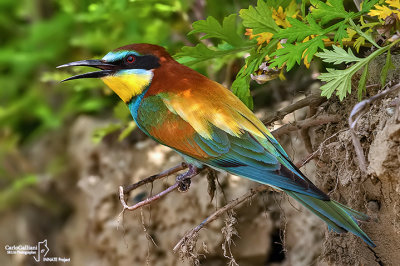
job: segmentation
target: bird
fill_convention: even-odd
[[[334,200],[316,186],[296,167],[282,147],[266,127],[244,103],[227,88],[192,69],[179,63],[163,47],[153,44],[140,43],[123,46],[107,53],[102,59],[77,61],[58,66],[58,68],[77,66],[93,67],[100,70],[70,77],[61,81],[89,78],[99,78],[126,103],[137,126],[152,139],[161,144],[169,147],[182,155],[189,167],[186,177],[190,177],[198,173],[200,169],[206,166],[252,180],[284,192],[296,200],[326,223],[329,229],[339,233],[350,232],[359,237],[371,247],[377,246],[359,226],[359,221],[369,221],[369,217]]]

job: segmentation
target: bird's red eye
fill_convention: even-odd
[[[127,62],[129,63],[133,63],[135,60],[134,56],[128,56],[126,59]]]

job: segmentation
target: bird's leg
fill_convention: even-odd
[[[178,184],[178,191],[182,192],[186,192],[189,188],[191,183],[191,178],[197,175],[201,172],[202,169],[200,167],[200,169],[195,166],[191,164],[189,164],[188,167],[189,168],[187,172],[184,173],[179,175],[176,177],[176,181]]]

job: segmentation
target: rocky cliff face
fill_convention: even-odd
[[[398,98],[394,96],[386,99],[371,107],[358,123],[357,134],[361,142],[368,164],[367,173],[360,171],[349,131],[340,132],[335,140],[326,145],[317,163],[319,165],[317,175],[321,177],[318,182],[326,191],[330,191],[333,197],[357,210],[363,211],[371,217],[371,221],[362,225],[362,227],[376,244],[376,248],[372,249],[358,240],[355,236],[331,234],[325,239],[322,258],[331,264],[338,265],[397,265],[400,252],[399,209],[400,198],[399,194],[400,170],[400,127],[399,112],[394,109],[399,107],[396,102]],[[337,128],[327,129],[324,133],[320,132],[316,135],[331,134],[342,126],[338,123]]]

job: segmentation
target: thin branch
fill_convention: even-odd
[[[373,102],[382,98],[388,94],[395,91],[400,88],[400,83],[388,88],[377,94],[356,104],[353,108],[350,114],[348,121],[353,144],[357,157],[359,163],[359,167],[362,172],[365,173],[367,172],[367,165],[363,149],[360,142],[359,138],[357,137],[356,130],[357,122],[366,112],[369,107]]]
[[[314,152],[313,151],[312,145],[309,133],[309,127],[305,127],[300,130],[300,134],[303,140],[306,150],[310,153]],[[307,119],[312,117],[315,116],[316,116],[318,109],[319,103],[317,104],[314,102],[310,104],[307,114]]]
[[[327,101],[327,98],[314,93],[315,94],[311,94],[305,98],[298,101],[278,111],[272,113],[265,119],[263,121],[264,124],[269,125],[275,121],[283,119],[286,115],[304,107],[312,105],[314,105],[318,106],[324,102]]]
[[[318,154],[320,152],[322,152],[322,149],[326,142],[335,137],[339,134],[343,132],[348,130],[349,129],[344,129],[337,132],[326,139],[320,144],[317,150],[312,153],[308,156],[301,162],[296,163],[295,165],[299,167],[299,168],[303,166],[311,160],[315,158]]]
[[[274,136],[274,137],[278,137],[282,135],[290,133],[292,131],[296,131],[300,129],[304,129],[312,127],[329,123],[336,123],[340,121],[340,116],[338,115],[322,115],[318,117],[313,117],[303,120],[284,125],[281,127],[271,132]]]
[[[173,191],[177,189],[179,185],[179,182],[176,182],[175,184],[171,186],[159,193],[151,197],[139,202],[136,204],[132,206],[127,205],[127,204],[124,198],[124,194],[125,194],[124,190],[122,186],[119,187],[119,193],[120,201],[123,207],[123,211],[128,210],[132,211],[149,204],[157,200]]]
[[[361,5],[361,0],[353,0],[354,4],[355,4],[357,9],[359,10],[357,11],[360,11]]]
[[[126,186],[123,188],[124,192],[124,194],[128,194],[130,191],[134,190],[139,187],[148,183],[151,183],[158,179],[159,179],[163,178],[185,169],[188,167],[186,163],[184,162],[183,162],[178,165],[162,172],[158,174],[151,176],[139,181],[139,182]]]
[[[132,211],[149,204],[159,199],[173,191],[177,189],[182,192],[187,191],[190,185],[190,180],[197,175],[206,168],[199,169],[191,165],[186,165],[186,163],[182,163],[180,166],[181,168],[184,167],[183,169],[188,167],[189,169],[188,171],[180,175],[176,178],[176,182],[171,186],[157,194],[151,197],[139,202],[132,206],[129,206],[124,199],[124,195],[127,194],[122,186],[119,187],[119,193],[120,201],[123,207],[123,211],[128,210]],[[179,165],[164,172],[156,176],[159,177],[153,180],[153,181],[164,176],[164,177],[168,175],[168,173],[175,172],[179,171]],[[144,180],[151,180],[154,176],[149,177]],[[142,185],[151,181],[141,183]],[[134,187],[137,183],[133,185],[130,187]]]

